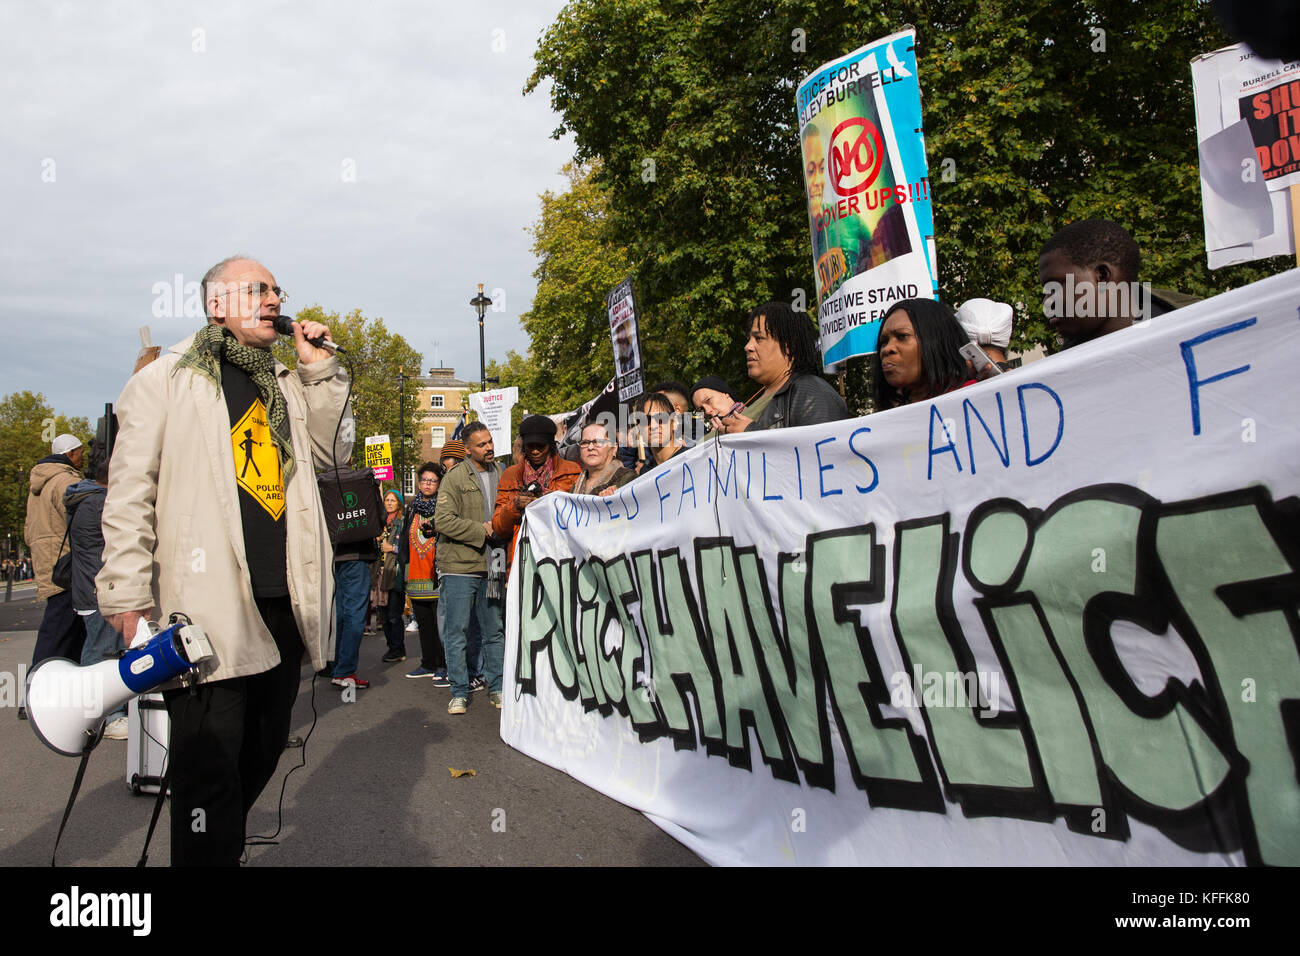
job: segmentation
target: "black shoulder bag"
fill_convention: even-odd
[[[356,470],[338,469],[318,475],[319,488],[331,542],[335,544],[374,540],[384,531],[383,508],[378,484],[371,469]]]

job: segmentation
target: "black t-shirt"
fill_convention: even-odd
[[[231,424],[230,433],[242,520],[242,530],[253,593],[260,598],[288,596],[285,506],[285,496],[279,456],[270,432],[266,408],[259,391],[246,372],[226,362],[222,362],[222,385]]]

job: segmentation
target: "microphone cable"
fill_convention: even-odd
[[[312,721],[302,742],[300,762],[288,770],[283,779],[277,805],[277,825],[275,831],[269,835],[257,834],[246,837],[240,864],[248,862],[248,848],[256,846],[279,845],[277,838],[283,827],[283,803],[289,776],[306,765],[307,744],[316,726],[319,717],[315,702],[317,681],[321,675],[313,671],[310,702]],[[337,420],[331,443],[331,453],[336,484],[341,496],[342,492],[337,453],[341,424],[349,409],[355,374],[355,366],[350,353],[345,349],[322,337],[306,340],[318,348],[327,347],[334,352],[336,359],[340,353],[346,358],[345,366],[348,372],[348,389]],[[282,335],[293,336],[292,317],[280,314],[273,321],[273,327]],[[328,619],[331,630],[335,630],[337,594],[336,588],[332,593]],[[352,439],[355,446],[355,426]]]

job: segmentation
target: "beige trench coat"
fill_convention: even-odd
[[[174,370],[192,340],[187,338],[130,378],[118,401],[119,431],[110,466],[110,483],[103,514],[104,566],[95,580],[99,607],[104,616],[156,606],[162,623],[173,610],[187,614],[208,635],[216,656],[216,668],[204,667],[202,680],[213,681],[262,673],[279,663],[279,653],[258,612],[252,592],[244,544],[228,412],[224,396],[191,369]],[[291,371],[277,363],[276,374],[288,408],[296,467],[286,489],[288,587],[296,622],[315,669],[322,668],[333,652],[333,555],[314,472],[334,464],[330,446],[349,387],[346,374],[333,357]],[[333,452],[341,463],[350,459],[354,429],[350,409],[339,427],[340,440]]]

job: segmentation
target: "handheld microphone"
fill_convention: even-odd
[[[280,314],[272,319],[273,327],[277,333],[293,338],[294,332],[292,325],[293,317]],[[323,347],[332,352],[346,351],[332,341],[322,336],[306,340],[311,344],[319,348]]]

